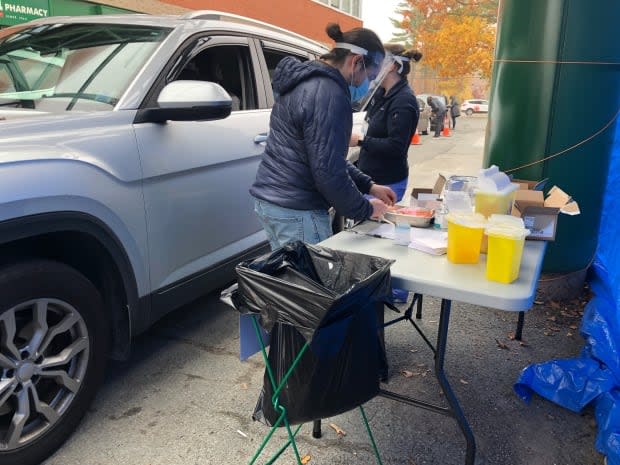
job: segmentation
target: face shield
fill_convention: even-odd
[[[369,84],[369,89],[365,96],[359,101],[359,111],[365,111],[367,106],[374,96],[379,87],[381,87],[384,80],[389,73],[394,70],[394,65],[397,65],[396,71],[399,75],[402,71],[404,66],[404,62],[409,61],[409,58],[395,55],[387,53],[384,58],[376,76]]]
[[[373,88],[373,82],[383,66],[384,54],[380,52],[370,52],[364,48],[360,47],[356,45],[342,42],[337,42],[334,48],[348,49],[352,54],[364,56],[364,64],[363,68],[366,75],[364,80],[358,85],[354,85],[353,80],[349,85],[352,103],[352,107],[357,111],[360,107],[361,103],[368,101],[368,94]],[[369,65],[365,63],[370,62]]]

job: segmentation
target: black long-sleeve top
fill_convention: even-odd
[[[368,129],[361,146],[358,165],[361,171],[368,175],[378,184],[391,184],[401,181],[407,177],[409,171],[407,154],[411,139],[416,129],[419,117],[419,107],[416,99],[406,80],[403,79],[396,84],[384,95],[375,96],[367,114]]]

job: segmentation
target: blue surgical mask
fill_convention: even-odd
[[[362,83],[358,86],[349,85],[349,88],[351,96],[351,102],[357,102],[363,98],[368,92],[369,88],[369,81],[367,77]]]

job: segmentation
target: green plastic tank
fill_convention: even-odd
[[[545,192],[555,184],[579,202],[581,214],[576,216],[559,215],[556,240],[548,245],[543,271],[551,273],[563,273],[581,270],[590,264],[595,253],[604,191],[616,122],[620,106],[620,43],[619,32],[620,1],[587,2],[582,0],[500,0],[496,54],[490,96],[490,108],[483,166],[497,165],[517,178],[533,180],[549,179]]]

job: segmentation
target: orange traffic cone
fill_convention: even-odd
[[[411,140],[411,145],[421,145],[421,138],[419,134],[418,133],[417,128]]]
[[[443,136],[449,137],[450,135],[449,122],[448,118],[445,118],[444,123],[444,127],[442,133]]]

